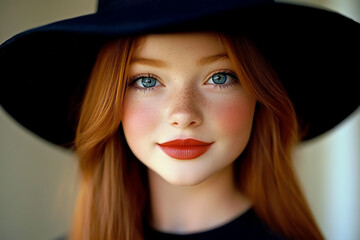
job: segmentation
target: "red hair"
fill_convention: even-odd
[[[72,239],[129,239],[142,239],[141,225],[145,195],[145,191],[142,182],[139,169],[141,168],[139,161],[132,159],[132,155],[128,150],[122,131],[118,131],[121,123],[122,105],[127,79],[127,71],[135,42],[129,39],[122,39],[104,45],[99,54],[91,75],[80,113],[80,117],[77,129],[75,143],[76,151],[79,158],[79,166],[82,177],[74,219]]]
[[[145,167],[134,157],[126,143],[121,126],[122,105],[126,87],[128,70],[131,58],[138,43],[138,39],[121,39],[107,44],[101,49],[91,75],[82,105],[75,142],[82,177],[73,225],[72,239],[105,239],[143,240],[142,223],[147,201],[147,187]],[[318,229],[298,184],[291,161],[291,150],[297,141],[298,133],[295,111],[276,74],[248,39],[241,37],[230,37],[219,34],[244,88],[258,99],[252,135],[248,145],[242,155],[235,161],[236,179],[240,188],[251,200],[258,215],[274,231],[288,238],[295,239],[323,239]]]
[[[230,36],[219,35],[232,62],[244,88],[257,99],[257,105],[251,138],[245,151],[236,162],[237,181],[243,191],[251,200],[254,208],[257,213],[268,225],[274,231],[290,239],[323,239],[301,190],[294,169],[292,159],[292,151],[299,138],[299,130],[295,110],[275,71],[253,44],[244,36]]]

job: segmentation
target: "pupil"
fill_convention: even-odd
[[[226,75],[224,74],[215,74],[212,78],[213,82],[216,84],[222,84],[226,82]]]
[[[155,79],[151,78],[143,78],[142,81],[143,86],[146,87],[151,87],[155,86],[156,82]]]

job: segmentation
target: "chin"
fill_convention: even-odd
[[[165,174],[160,176],[165,180],[165,181],[172,185],[177,186],[182,186],[186,187],[195,186],[200,184],[207,180],[210,176],[206,174],[194,173],[192,173],[188,171],[189,172],[180,172],[176,173],[172,172],[168,172]]]

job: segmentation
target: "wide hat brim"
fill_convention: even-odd
[[[146,1],[140,4],[136,0],[113,6],[93,14],[57,22],[18,34],[1,45],[0,50],[0,98],[2,107],[15,119],[31,131],[50,142],[67,147],[71,146],[74,136],[78,112],[86,83],[98,51],[102,44],[110,39],[141,34],[167,32],[192,31],[204,30],[246,34],[255,43],[277,72],[295,107],[303,133],[303,140],[311,139],[334,127],[358,107],[360,101],[357,84],[360,78],[360,25],[352,20],[336,13],[313,8],[281,3],[271,3],[260,6],[244,7],[240,1],[227,0],[223,1],[160,1]]]

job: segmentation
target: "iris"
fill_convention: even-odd
[[[211,80],[214,82],[212,83],[219,84],[223,84],[225,83],[227,79],[227,75],[223,73],[216,73],[218,74],[214,74],[211,78]]]
[[[143,86],[143,87],[147,88],[154,87],[156,84],[157,80],[153,78],[149,77],[146,77],[141,79],[141,83]]]

